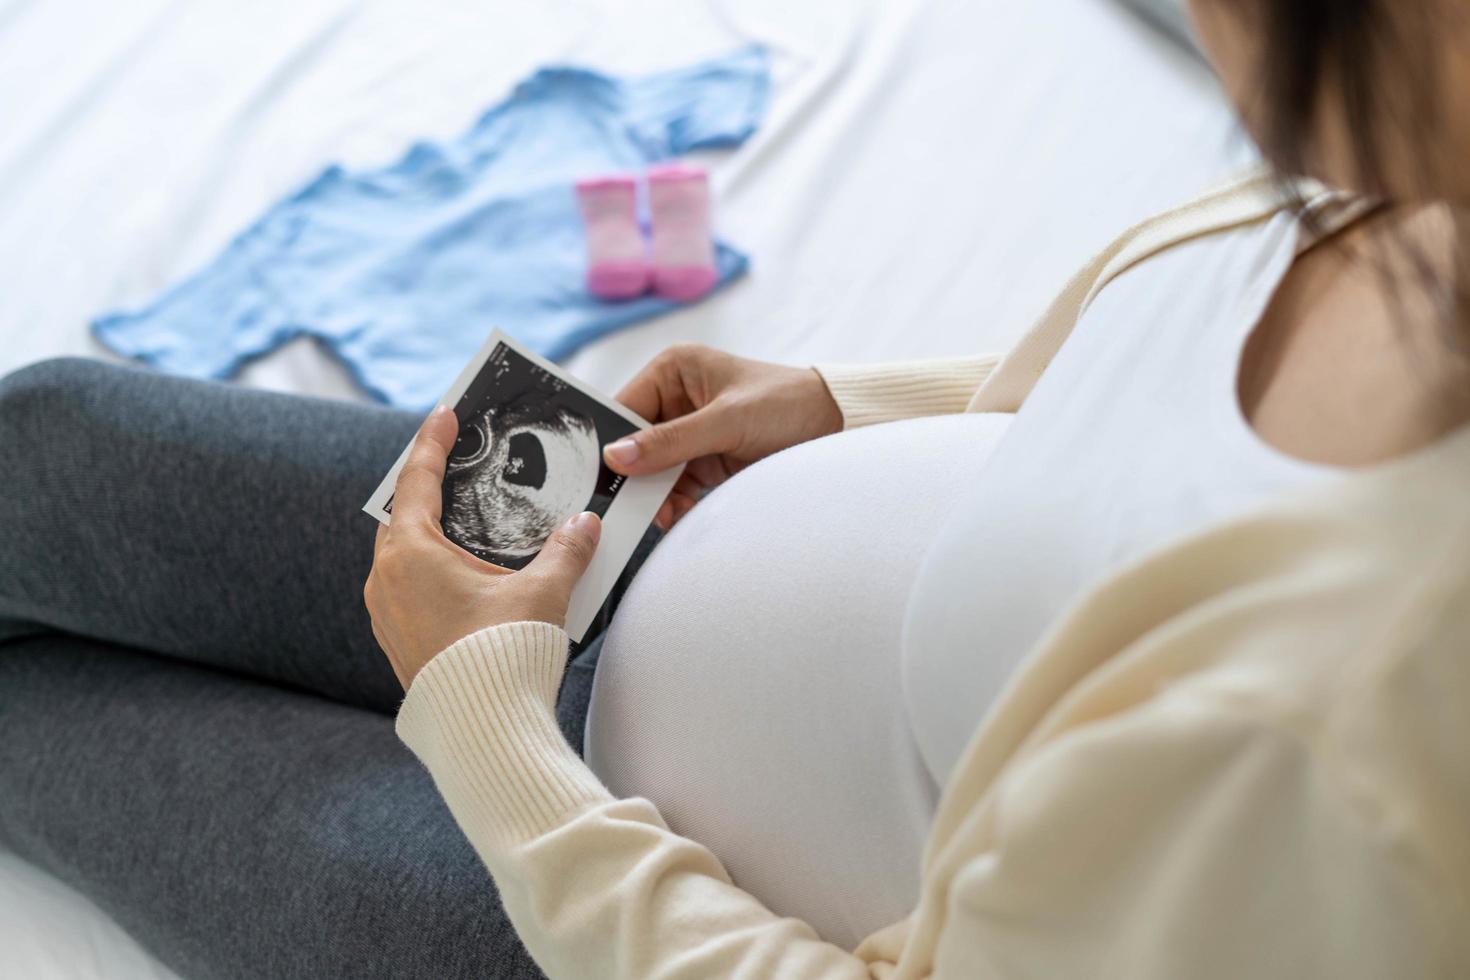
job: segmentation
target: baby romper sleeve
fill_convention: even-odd
[[[769,86],[767,58],[763,48],[751,46],[724,57],[683,68],[622,81],[627,115],[650,160],[673,157],[699,150],[729,148],[741,144],[753,133],[765,110]]]

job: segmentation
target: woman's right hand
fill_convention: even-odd
[[[654,425],[604,448],[605,461],[614,471],[631,476],[656,473],[683,463],[688,466],[655,517],[655,524],[666,531],[694,506],[702,495],[748,465],[791,446],[842,430],[842,413],[816,370],[754,361],[692,343],[669,348],[657,356],[617,395],[619,401]]]

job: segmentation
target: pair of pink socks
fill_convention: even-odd
[[[647,174],[649,212],[652,230],[650,247],[638,225],[637,178],[628,174],[578,180],[575,192],[586,229],[588,290],[594,295],[605,300],[631,299],[652,290],[660,296],[678,302],[688,302],[707,294],[718,282],[711,224],[710,191],[704,169],[675,164],[656,167]]]

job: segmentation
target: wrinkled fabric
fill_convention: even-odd
[[[579,176],[635,170],[691,151],[738,146],[754,131],[764,111],[770,81],[765,54],[757,47],[731,55],[656,75],[625,80],[578,68],[546,68],[535,74],[455,141],[415,144],[400,161],[384,169],[355,172],[334,165],[234,240],[212,264],[139,310],[102,315],[92,323],[97,338],[116,351],[167,372],[202,378],[230,377],[245,363],[303,334],[314,337],[339,356],[370,395],[393,405],[421,410],[434,402],[493,328],[499,327],[544,356],[559,360],[598,337],[672,309],[674,304],[654,296],[607,304],[586,293],[582,230],[572,185]],[[722,284],[746,271],[747,257],[719,242],[716,260]]]
[[[168,377],[86,358],[41,362],[0,379],[0,459],[14,491],[0,497],[0,853],[22,859],[85,894],[157,958],[186,980],[318,980],[335,977],[530,980],[542,978],[506,919],[491,881],[420,764],[394,735],[392,717],[404,693],[374,638],[362,598],[374,524],[356,508],[420,422],[413,413]],[[566,739],[580,746],[600,638],[594,638],[570,665],[555,707]],[[601,628],[659,535],[649,532],[593,629]],[[64,975],[141,976],[115,966],[113,949],[85,940],[107,965]],[[62,975],[15,971],[0,953],[0,978]]]

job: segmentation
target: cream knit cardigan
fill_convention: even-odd
[[[615,799],[561,738],[552,710],[568,647],[563,631],[542,623],[513,623],[468,636],[438,655],[413,682],[398,719],[399,734],[422,760],[495,880],[512,923],[551,980],[567,978],[1127,978],[1134,980],[1470,977],[1470,429],[1427,449],[1178,542],[1121,571],[1077,604],[1028,658],[974,735],[945,789],[924,855],[922,892],[914,912],[849,951],[824,942],[804,922],[778,918],[734,884],[709,850],[670,831],[649,801]],[[1038,326],[1007,357],[877,368],[822,369],[851,426],[938,412],[1016,410],[1095,292],[1119,272],[1184,239],[1263,219],[1283,206],[1267,180],[1254,177],[1133,229],[1078,276]]]

